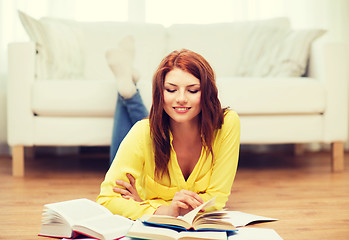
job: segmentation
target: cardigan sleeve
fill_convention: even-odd
[[[222,209],[227,201],[230,194],[232,185],[235,178],[238,163],[240,142],[240,121],[238,116],[234,111],[229,111],[224,119],[224,123],[215,140],[216,142],[213,150],[214,156],[213,165],[211,177],[209,183],[207,190],[203,193],[199,194],[205,202],[212,198],[216,196],[215,206],[211,209],[206,209],[209,210]]]
[[[100,194],[97,198],[97,202],[110,210],[114,214],[122,215],[131,219],[135,220],[145,214],[153,214],[157,207],[166,203],[161,200],[147,200],[142,202],[138,202],[131,199],[124,199],[121,194],[113,192],[113,187],[117,186],[116,184],[116,180],[121,180],[129,183],[126,173],[132,174],[136,180],[136,187],[139,195],[142,191],[140,184],[144,163],[144,150],[145,146],[144,139],[146,135],[148,124],[147,120],[142,120],[134,125],[122,142],[112,164],[109,169],[101,186]]]

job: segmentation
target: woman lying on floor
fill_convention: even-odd
[[[200,54],[187,50],[173,51],[162,60],[153,77],[153,87],[152,106],[150,111],[149,118],[136,122],[121,143],[102,184],[100,194],[96,200],[115,214],[119,214],[134,220],[145,214],[163,214],[175,216],[183,215],[211,198],[216,197],[216,203],[213,209],[223,209],[227,200],[236,174],[239,152],[240,130],[240,123],[238,115],[233,111],[226,109],[222,109],[218,96],[214,73],[210,65]],[[137,90],[130,98],[138,95],[138,104],[143,104]]]

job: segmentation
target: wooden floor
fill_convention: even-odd
[[[349,239],[349,153],[345,154],[345,171],[341,173],[330,173],[330,152],[314,153],[306,153],[302,156],[296,157],[289,152],[282,152],[278,151],[271,153],[261,153],[241,152],[239,168],[227,206],[231,209],[280,219],[279,221],[254,225],[254,227],[272,228],[277,231],[283,239],[312,240],[326,239],[345,240]],[[0,157],[0,239],[49,239],[37,236],[40,229],[42,208],[44,204],[54,202],[79,198],[86,198],[94,200],[98,194],[100,184],[107,169],[107,154],[84,154],[77,156],[39,156],[26,160],[26,176],[22,178],[15,178],[11,176],[11,159],[6,156]]]

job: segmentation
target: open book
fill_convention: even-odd
[[[95,238],[104,240],[115,239],[124,237],[134,222],[131,220],[122,216],[112,214],[108,209],[93,201],[86,199],[77,199],[75,200],[65,201],[56,203],[46,204],[43,215],[41,230],[39,234],[40,236],[59,237],[71,238],[78,233]]]
[[[207,230],[224,231],[232,231],[236,230],[234,225],[227,221],[221,221],[224,217],[225,213],[220,211],[204,213],[202,214],[199,213],[201,209],[208,207],[214,206],[215,202],[215,198],[212,199],[204,203],[183,216],[176,217],[164,215],[145,215],[139,219],[145,224],[156,226],[162,226],[174,228],[180,230],[192,230],[203,231]]]
[[[241,212],[237,211],[229,211],[223,210],[219,211],[215,211],[204,213],[199,213],[201,209],[208,207],[214,206],[215,202],[215,198],[211,199],[183,216],[176,217],[164,215],[145,215],[139,219],[145,224],[152,226],[164,227],[173,228],[179,230],[214,231],[223,231],[227,232],[236,230],[236,227],[240,227],[255,222],[270,221],[274,221],[278,219],[264,217]]]

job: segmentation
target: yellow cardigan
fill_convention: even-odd
[[[214,161],[212,164],[212,154],[207,155],[204,149],[201,151],[201,155],[196,165],[186,181],[177,162],[176,154],[172,145],[170,160],[168,166],[170,178],[166,177],[157,182],[154,179],[154,173],[155,165],[149,123],[148,119],[142,120],[138,122],[134,125],[121,144],[113,162],[102,183],[100,194],[97,199],[97,202],[108,208],[112,213],[122,215],[134,220],[145,214],[153,214],[158,207],[162,205],[169,205],[176,192],[185,189],[198,193],[205,202],[215,196],[217,201],[213,209],[222,209],[228,199],[233,181],[236,173],[239,153],[240,139],[240,121],[238,115],[234,112],[229,110],[225,115],[222,128],[216,131],[214,140],[213,149]],[[113,192],[113,189],[116,185],[116,180],[128,181],[125,173],[130,173],[135,177],[137,190],[143,202],[137,202],[131,199],[129,200],[122,198],[120,194]]]

